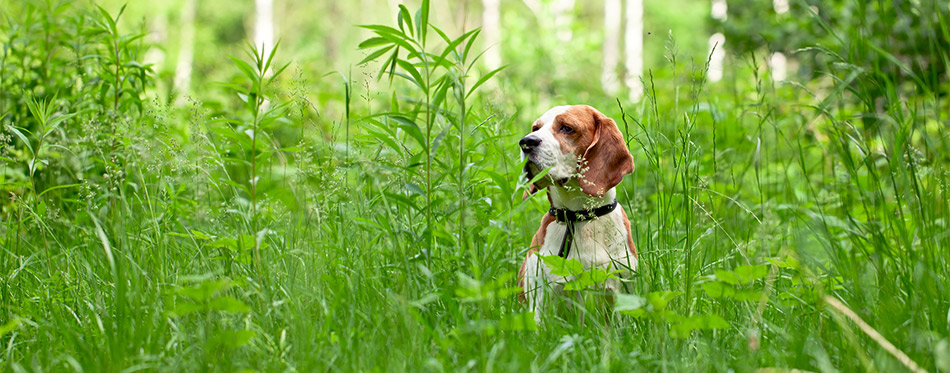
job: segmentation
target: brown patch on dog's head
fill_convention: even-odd
[[[597,110],[587,105],[576,105],[556,117],[553,131],[560,144],[562,152],[575,154],[582,159],[579,171],[581,175],[579,183],[583,191],[589,195],[599,197],[620,183],[623,177],[634,170],[633,159],[615,122]]]

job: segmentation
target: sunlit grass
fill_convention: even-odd
[[[854,42],[804,51],[828,58],[821,80],[774,83],[760,56],[736,56],[724,83],[705,82],[703,61],[681,61],[672,46],[663,80],[646,75],[646,98],[637,104],[604,97],[588,102],[617,120],[638,166],[617,191],[629,216],[641,261],[629,294],[619,297],[611,310],[589,297],[559,299],[576,306],[545,315],[540,325],[518,300],[515,275],[548,203],[543,192],[525,200],[516,143],[537,116],[530,86],[501,94],[482,94],[487,81],[507,79],[504,71],[480,71],[471,41],[479,34],[444,35],[427,13],[402,8],[395,24],[367,26],[376,35],[359,46],[369,49],[366,62],[387,91],[374,93],[348,72],[337,75],[344,118],[326,118],[308,97],[305,80],[273,62],[291,52],[273,47],[220,63],[234,78],[217,86],[230,102],[189,101],[183,108],[153,98],[153,74],[141,62],[145,44],[139,33],[125,33],[121,15],[76,4],[65,8],[23,4],[25,15],[2,22],[0,190],[4,191],[0,227],[0,368],[13,371],[234,370],[363,371],[475,370],[498,371],[750,370],[773,367],[817,371],[895,371],[918,366],[929,371],[950,371],[950,262],[946,76],[934,87],[921,77],[889,75],[857,59],[870,53],[888,54],[860,37],[861,29],[828,30]],[[950,62],[950,54],[935,44],[932,52]]]

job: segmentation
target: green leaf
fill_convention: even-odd
[[[21,323],[21,319],[18,317],[14,317],[6,323],[0,326],[0,338],[7,334],[17,329]]]
[[[417,141],[423,148],[427,148],[427,144],[424,136],[420,128],[415,122],[408,118],[403,116],[394,115],[389,116],[389,118],[397,123],[398,123],[400,129],[404,131],[411,137]]]
[[[430,1],[428,0],[423,0],[420,10],[420,19],[417,25],[419,32],[417,33],[422,41],[424,46],[426,40],[429,21]]]
[[[407,183],[405,186],[408,191],[412,194],[418,195],[424,197],[425,197],[425,192],[422,188],[417,185],[413,183]]]
[[[253,82],[257,81],[258,75],[255,70],[250,64],[243,60],[233,57],[229,57],[245,75],[247,78]],[[252,89],[252,91],[256,91],[256,89]]]
[[[468,91],[465,96],[466,100],[472,93],[474,93],[476,89],[486,82],[492,77],[503,69],[507,67],[507,64],[494,70],[482,76]]]
[[[357,27],[371,30],[381,37],[391,42],[396,44],[405,49],[412,52],[417,53],[417,49],[410,43],[412,39],[404,33],[396,29],[387,26],[377,25],[361,25]]]
[[[425,82],[422,76],[416,67],[412,64],[405,60],[396,58],[396,63],[413,78],[409,79],[421,89],[425,89]]]
[[[217,280],[207,280],[202,282],[196,286],[180,288],[178,290],[178,294],[191,299],[197,302],[204,302],[210,299],[219,293],[228,289],[232,286],[230,279],[225,277]]]
[[[182,302],[175,305],[171,312],[175,316],[179,317],[186,316],[190,314],[206,310],[206,305],[190,302]]]
[[[397,22],[400,29],[405,33],[404,25],[408,25],[410,35],[415,36],[412,23],[412,18],[410,13],[407,7],[403,4],[399,4],[399,13],[397,18]]]
[[[374,60],[380,56],[393,49],[396,45],[390,45],[379,49],[373,52],[356,64],[359,65],[363,65],[369,62]]]
[[[220,238],[208,244],[211,248],[225,248],[234,251],[238,250],[237,240],[233,238]]]
[[[633,294],[616,294],[614,309],[615,312],[624,312],[638,310],[642,310],[648,304],[646,298]]]
[[[733,271],[738,278],[741,283],[746,284],[750,283],[754,281],[765,277],[768,272],[768,268],[764,265],[741,265],[743,266],[736,267]]]
[[[715,276],[718,280],[732,285],[736,285],[740,284],[740,280],[738,276],[734,272],[726,270],[715,270]]]
[[[475,41],[480,33],[481,28],[477,28],[472,36],[468,40],[464,49],[461,57],[463,61],[467,61],[468,59],[469,52]],[[500,48],[500,46],[489,46],[489,48],[493,47]]]
[[[772,258],[766,259],[768,262],[781,268],[791,269],[794,270],[798,270],[800,266],[799,261],[795,258],[791,256],[786,256],[785,260],[781,260],[776,258]]]
[[[210,240],[212,237],[202,232],[195,230],[191,230],[192,237],[197,240]]]
[[[681,292],[675,291],[658,291],[656,292],[652,292],[647,294],[647,302],[652,308],[654,312],[658,312],[664,310],[670,301],[676,297],[685,293]]]
[[[721,298],[727,298],[732,297],[735,293],[735,289],[731,286],[718,281],[712,281],[701,284],[705,292],[709,297],[718,299]]]
[[[116,22],[106,10],[100,6],[96,5],[100,13],[101,17],[107,21],[107,25],[109,26],[109,30],[113,35],[117,34]],[[124,6],[122,9],[124,10]]]
[[[26,146],[29,151],[30,151],[31,155],[35,154],[34,150],[32,147],[32,145],[26,136],[17,128],[11,125],[6,125],[7,130],[12,133],[20,139]]]
[[[571,259],[567,260],[557,255],[546,255],[548,256],[539,255],[547,267],[551,270],[551,274],[564,277],[580,275],[583,271],[583,265],[576,259]]]
[[[736,290],[734,295],[732,297],[738,301],[757,301],[761,300],[762,294],[760,291],[748,289],[744,289],[740,290]]]
[[[509,314],[504,316],[498,323],[499,328],[503,330],[514,331],[536,331],[538,326],[537,326],[533,312],[525,312],[523,313]]]
[[[240,330],[236,331],[226,330],[222,330],[209,341],[212,346],[219,346],[234,349],[248,344],[251,340],[257,336],[257,333],[251,330]]]
[[[244,313],[249,311],[250,307],[234,297],[228,296],[220,296],[212,299],[208,303],[208,309],[211,310],[238,313]]]
[[[422,211],[420,207],[417,205],[410,199],[402,195],[388,192],[383,192],[386,197],[393,201],[397,203],[408,207],[414,210],[418,211]]]
[[[581,272],[576,278],[576,279],[565,284],[565,290],[582,290],[594,285],[603,284],[607,279],[616,278],[613,274],[602,268],[594,268],[589,270]]]
[[[463,42],[470,37],[477,34],[478,29],[473,30],[466,33],[461,36],[453,41],[449,41],[445,34],[439,30],[433,27],[446,40],[447,44],[442,53],[439,57],[440,60],[445,58],[449,53],[456,52],[456,48]]]
[[[389,44],[393,44],[387,39],[382,37],[372,37],[365,40],[361,42],[358,46],[359,49],[367,49]]]
[[[720,316],[715,314],[708,314],[704,315],[694,315],[684,319],[672,325],[671,330],[673,336],[677,338],[685,338],[689,336],[692,331],[699,330],[724,329],[730,327],[730,324]]]
[[[40,197],[44,195],[49,192],[60,189],[70,188],[79,186],[82,184],[68,184],[64,185],[61,185],[55,186],[48,188],[39,194]]]

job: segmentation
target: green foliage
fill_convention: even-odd
[[[2,3],[0,29],[0,369],[12,371],[279,371],[567,371],[716,370],[899,371],[906,365],[884,348],[882,337],[927,371],[948,371],[950,290],[947,114],[947,10],[941,1],[793,3],[787,16],[764,15],[771,4],[730,2],[729,22],[706,31],[726,30],[729,55],[724,82],[707,83],[702,59],[707,33],[695,31],[706,10],[670,8],[647,16],[647,96],[637,104],[599,94],[600,9],[577,6],[569,23],[574,40],[564,46],[549,23],[550,15],[505,2],[502,56],[511,67],[495,71],[481,67],[482,32],[441,2],[391,10],[382,22],[364,7],[336,2],[295,4],[291,12],[279,10],[283,40],[279,47],[245,44],[248,5],[198,1],[193,85],[177,93],[170,88],[181,47],[181,1],[149,5],[42,0]],[[564,294],[551,294],[551,303],[564,309],[534,315],[520,301],[515,276],[548,203],[543,191],[522,201],[526,184],[516,144],[541,112],[562,103],[590,103],[617,121],[638,167],[617,189],[639,252],[639,267],[608,308],[602,284],[621,275],[554,256],[541,259],[557,274],[570,278]],[[765,51],[786,51],[797,71],[785,82],[772,82]],[[831,296],[880,333],[876,337],[826,306]]]

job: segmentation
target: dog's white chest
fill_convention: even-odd
[[[585,270],[600,268],[610,271],[617,270],[628,272],[636,269],[637,259],[631,254],[627,244],[627,231],[624,224],[622,212],[618,209],[608,214],[586,222],[575,223],[575,234],[567,259],[576,259],[583,265]],[[539,251],[540,255],[557,255],[561,247],[567,227],[566,223],[552,222],[547,228],[543,245]],[[562,284],[572,279],[550,274],[550,270],[542,262],[540,266],[538,275],[549,283],[558,283]],[[608,283],[609,288],[618,284]]]

